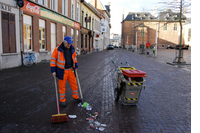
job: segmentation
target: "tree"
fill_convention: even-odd
[[[179,12],[180,13],[179,17],[180,29],[180,37],[179,52],[179,57],[177,57],[175,58],[174,63],[178,63],[183,63],[182,60],[183,57],[181,56],[183,55],[182,52],[183,52],[182,49],[182,26],[183,14],[185,13],[190,14],[191,12],[191,0],[163,0],[158,3],[165,6],[161,7],[161,8],[165,7],[165,8],[167,7],[171,9],[176,12]],[[176,60],[175,62],[176,58],[179,60],[176,62]],[[185,10],[183,9],[187,9],[187,11]]]

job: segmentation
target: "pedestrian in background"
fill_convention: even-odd
[[[78,65],[75,49],[72,43],[72,38],[68,36],[66,36],[61,44],[58,45],[54,50],[51,57],[50,64],[52,74],[55,78],[55,75],[59,80],[59,85],[60,101],[60,105],[64,107],[66,106],[66,101],[65,94],[66,88],[65,88],[67,80],[70,84],[70,85],[72,92],[72,97],[79,102],[83,101],[79,97],[76,79],[74,70],[75,71],[77,71]]]

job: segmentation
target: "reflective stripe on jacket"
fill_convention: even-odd
[[[51,73],[56,72],[56,76],[60,79],[63,80],[64,71],[65,67],[65,63],[64,50],[63,51],[64,46],[62,42],[60,45],[55,48],[52,54],[50,62],[51,72],[53,72]],[[76,56],[77,56],[73,44],[72,44],[70,48],[72,56],[73,64],[73,68],[77,69],[78,68],[78,64]]]

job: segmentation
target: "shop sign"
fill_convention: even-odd
[[[81,25],[80,27],[80,23],[74,22],[74,21],[62,16],[51,11],[36,5],[32,3],[27,1],[28,0],[24,0],[25,3],[22,9],[24,11],[26,11],[30,13],[38,15],[42,17],[56,21],[70,26],[73,27],[78,28],[76,29],[80,29]]]
[[[81,33],[84,34],[88,34],[88,30],[83,28],[81,28]]]
[[[53,12],[43,8],[41,8],[41,16],[55,21],[68,25],[74,27],[74,21],[66,18]]]
[[[106,32],[106,28],[107,26],[106,20],[105,22],[101,22],[101,32]]]
[[[11,7],[0,3],[0,9],[2,10],[11,12],[12,7],[11,9]]]
[[[38,6],[32,3],[25,0],[24,3],[24,5],[21,9],[24,11],[26,11],[33,14],[41,16],[40,15],[41,11],[40,6]]]
[[[80,29],[81,26],[80,23],[74,22],[74,27],[78,29]]]

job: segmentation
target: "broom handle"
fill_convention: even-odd
[[[56,76],[54,76],[55,87],[56,93],[57,106],[58,114],[60,114],[59,106],[58,95],[57,89],[58,91],[57,86]]]
[[[76,75],[78,84],[78,86],[80,93],[81,99],[83,99],[82,92],[79,80],[78,75],[76,69],[75,71]]]

